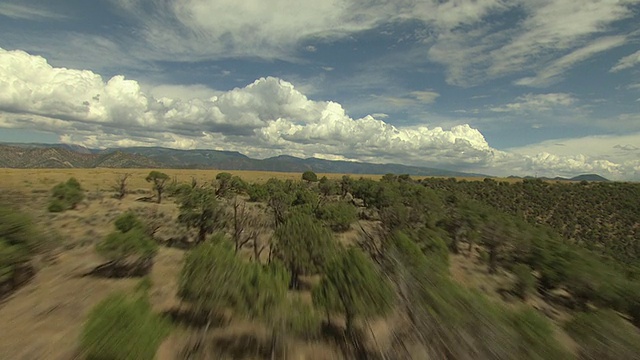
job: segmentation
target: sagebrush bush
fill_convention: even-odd
[[[36,230],[30,218],[24,214],[16,211],[7,207],[0,207],[0,283],[14,278],[19,267],[29,262],[34,254],[40,250],[44,241],[43,235]]]
[[[67,205],[62,201],[58,199],[52,199],[49,204],[48,208],[47,208],[49,212],[57,213],[58,212],[62,212],[66,210],[67,209]]]
[[[123,233],[125,233],[135,228],[143,228],[144,226],[142,223],[134,213],[129,211],[122,214],[116,219],[114,224],[117,230]]]
[[[157,251],[157,244],[140,228],[134,228],[125,233],[117,231],[111,233],[101,242],[97,244],[96,249],[99,254],[111,261],[123,261],[130,257],[135,257],[138,259],[144,259],[153,257]]]
[[[59,212],[71,209],[75,209],[76,207],[85,197],[84,191],[81,187],[80,183],[74,178],[70,178],[67,182],[57,184],[52,190],[52,194],[50,203],[47,209],[51,212]]]
[[[118,293],[109,296],[92,309],[82,331],[80,342],[81,350],[88,360],[116,359],[121,360],[153,360],[157,350],[162,341],[168,334],[170,330],[169,323],[158,315],[154,314],[148,301],[145,297],[138,294],[134,296]]]

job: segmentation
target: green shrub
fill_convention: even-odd
[[[99,254],[110,261],[123,261],[131,257],[137,258],[138,260],[147,259],[153,257],[157,251],[157,245],[141,228],[134,228],[125,233],[117,231],[111,233],[101,242],[97,244],[96,249]]]
[[[72,177],[67,180],[66,185],[67,187],[79,190],[82,190],[81,185],[77,179],[73,177]]]
[[[262,202],[266,201],[269,197],[269,193],[267,189],[264,185],[258,184],[250,184],[248,185],[247,186],[247,192],[249,196],[249,201],[254,202]]]
[[[299,206],[306,205],[311,208],[315,208],[319,202],[319,198],[317,193],[308,189],[303,188],[299,188],[295,193],[295,197],[292,202],[292,206]]]
[[[43,236],[36,231],[29,217],[21,213],[7,207],[0,207],[0,283],[14,278],[19,267],[29,262],[34,254],[41,249],[43,241]]]
[[[83,200],[85,196],[84,192],[79,183],[75,178],[71,178],[66,182],[57,184],[52,190],[52,198],[48,208],[50,212],[59,212],[70,209],[75,209],[77,205]]]
[[[115,221],[115,226],[118,231],[125,233],[135,228],[143,228],[143,224],[133,212],[127,211],[119,216]]]
[[[313,171],[307,170],[309,171],[305,171],[302,175],[302,180],[304,180],[308,182],[317,182],[318,180],[317,176]]]
[[[296,298],[288,301],[286,311],[283,312],[284,316],[284,330],[287,334],[305,339],[316,339],[320,334],[322,320],[320,315],[311,305]]]
[[[200,314],[210,320],[212,316],[228,310],[233,310],[235,314],[251,319],[260,321],[274,329],[280,329],[286,318],[282,319],[281,314],[287,314],[290,309],[283,307],[289,282],[289,274],[282,264],[275,261],[265,266],[255,263],[246,263],[236,256],[233,249],[223,235],[219,233],[214,235],[212,240],[198,245],[186,255],[185,261],[180,274],[178,296],[192,305],[192,309],[196,314]]]
[[[392,285],[385,276],[381,276],[374,264],[362,251],[356,248],[350,248],[340,252],[327,263],[325,276],[319,284],[320,290],[312,291],[312,295],[317,295],[313,299],[314,305],[330,312],[339,312],[345,316],[346,333],[350,336],[354,333],[354,321],[358,318],[372,318],[386,314],[392,307],[395,295]]]
[[[113,294],[105,299],[92,309],[82,331],[80,342],[81,350],[88,360],[116,359],[121,360],[153,360],[157,350],[163,339],[169,334],[170,326],[164,319],[152,313],[151,306],[145,297],[129,297],[124,294]]]
[[[244,304],[243,297],[244,286],[250,275],[250,269],[235,254],[229,243],[221,233],[213,236],[211,240],[200,244],[187,253],[179,278],[179,288],[178,297],[191,304],[193,311],[209,317],[227,308]]]
[[[437,237],[428,237],[426,233],[419,232],[422,240],[422,245],[433,241],[434,247],[426,246],[422,250],[419,245],[403,232],[397,231],[390,239],[390,254],[396,257],[395,261],[407,268],[416,273],[425,273],[441,275],[448,274],[448,257],[449,253],[448,249],[441,239]]]
[[[320,207],[316,212],[317,218],[323,221],[334,231],[345,231],[349,229],[351,225],[357,218],[357,210],[353,205],[342,202],[332,202]]]
[[[330,180],[325,176],[324,176],[319,180],[318,187],[320,193],[326,196],[335,195],[339,193],[340,191],[338,184],[335,180]]]
[[[512,270],[516,278],[514,286],[514,291],[516,295],[523,299],[526,299],[530,293],[535,289],[536,278],[532,273],[531,267],[530,269],[529,266],[522,264],[516,264]]]
[[[560,344],[554,337],[554,332],[549,321],[542,317],[532,309],[528,308],[516,311],[510,314],[510,324],[515,330],[519,337],[519,347],[521,352],[518,357],[524,359],[570,359],[571,355]]]
[[[325,227],[309,214],[298,212],[288,217],[284,223],[274,231],[273,252],[276,258],[282,261],[289,270],[291,274],[291,288],[298,288],[299,283],[298,280],[300,275],[315,274],[324,271],[328,259],[333,255],[336,243],[330,230]]]
[[[579,346],[579,359],[600,360],[636,359],[640,358],[640,334],[637,328],[623,320],[614,312],[610,310],[600,310],[592,313],[581,313],[576,315],[574,319],[567,323],[565,327],[570,336],[576,341]]]
[[[449,247],[443,238],[441,233],[435,230],[424,227],[417,232],[417,242],[425,255],[430,258],[438,259],[445,267],[448,267],[449,261]]]
[[[433,358],[440,358],[444,352],[451,358],[506,359],[564,359],[568,356],[556,341],[549,330],[550,326],[546,320],[534,313],[522,312],[512,312],[490,301],[479,292],[469,290],[457,284],[449,278],[447,268],[438,263],[438,256],[423,254],[418,245],[402,233],[394,233],[392,245],[384,253],[392,262],[392,281],[398,286],[404,306],[400,308],[406,311],[419,334],[427,341]]]
[[[61,200],[57,199],[52,199],[49,204],[48,209],[49,212],[57,213],[58,212],[62,212],[66,210],[67,209],[67,205]]]
[[[242,304],[236,304],[235,308],[250,318],[261,320],[267,323],[277,323],[277,317],[281,310],[287,311],[289,310],[280,308],[285,299],[290,281],[290,276],[285,266],[277,261],[272,261],[269,265],[264,265],[256,263],[240,263],[245,270],[247,275],[241,283],[236,285],[241,291],[241,299]]]

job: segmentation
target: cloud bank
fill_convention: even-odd
[[[92,71],[51,67],[44,58],[21,51],[0,50],[0,127],[33,129],[57,133],[62,141],[91,147],[144,146],[161,146],[177,148],[202,148],[236,150],[255,157],[265,157],[283,154],[379,162],[390,162],[484,172],[498,175],[538,173],[552,175],[563,175],[594,171],[615,178],[640,178],[640,160],[626,160],[622,162],[582,154],[558,155],[543,153],[531,155],[497,150],[489,145],[480,131],[468,125],[458,125],[447,130],[440,127],[397,127],[371,115],[356,119],[349,117],[341,104],[329,101],[315,101],[308,98],[287,81],[272,77],[261,78],[246,86],[228,91],[218,91],[200,86],[185,86],[199,97],[189,98],[168,97],[177,90],[175,86],[157,87],[154,96],[142,88],[138,82],[118,75],[106,80]],[[567,94],[547,94],[539,97],[532,95],[520,99],[523,103],[568,105],[574,100]],[[412,94],[423,101],[437,98],[436,94],[426,93]]]

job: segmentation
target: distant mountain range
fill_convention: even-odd
[[[410,166],[395,164],[378,164],[344,161],[334,161],[315,158],[304,159],[285,155],[263,159],[254,159],[238,152],[211,150],[184,150],[156,147],[134,147],[100,150],[102,149],[90,149],[80,146],[63,144],[15,143],[0,144],[0,167],[9,168],[93,168],[97,167],[112,168],[175,168],[266,171],[285,172],[302,172],[309,170],[321,173],[368,174],[408,174],[416,176],[477,177],[489,177],[483,174],[467,173],[434,168]]]
[[[119,151],[103,152],[92,152],[87,149],[77,149],[74,147],[54,146],[50,146],[43,144],[13,144],[10,146],[4,145],[0,145],[0,167],[9,168],[94,168],[98,167],[113,168],[157,168],[162,167],[162,164],[143,156]]]
[[[513,176],[509,176],[509,178],[524,179],[536,179],[556,181],[578,181],[601,182],[606,182],[611,181],[599,175],[595,174],[582,174],[584,175],[579,175],[571,178],[555,177],[556,178],[540,177],[538,178],[530,176],[523,177]]]
[[[418,176],[471,177],[492,177],[484,174],[457,172],[443,169],[392,164],[378,164],[344,161],[336,161],[314,158],[305,159],[284,155],[263,159],[254,159],[238,152],[200,149],[192,150],[182,150],[158,147],[133,147],[109,149],[91,149],[77,145],[61,144],[19,143],[0,143],[0,168],[171,168],[269,171],[282,172],[302,172],[310,170],[320,173],[366,174],[407,174]],[[545,180],[572,181],[610,181],[596,174],[586,174],[570,178],[539,178]],[[521,178],[513,175],[509,178]],[[534,178],[529,176],[523,178]]]

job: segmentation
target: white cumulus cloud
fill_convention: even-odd
[[[237,150],[250,156],[265,157],[283,154],[376,162],[389,162],[487,172],[505,175],[516,173],[529,174],[533,171],[570,172],[598,171],[617,178],[637,177],[638,159],[604,159],[578,153],[569,155],[529,154],[501,151],[491,147],[479,130],[465,124],[449,128],[420,126],[402,127],[392,125],[382,120],[384,116],[366,116],[355,119],[348,116],[344,108],[336,102],[311,100],[289,82],[273,77],[261,78],[244,87],[222,92],[200,86],[156,87],[146,92],[138,82],[119,75],[106,80],[91,71],[52,67],[44,58],[21,51],[0,50],[0,127],[30,129],[57,133],[62,141],[93,147],[111,147],[136,145]],[[546,94],[542,96],[525,96],[521,101],[536,104],[570,104],[573,100],[565,94]],[[417,93],[414,98],[436,98],[435,94]],[[633,139],[625,139],[620,145],[634,144]]]

